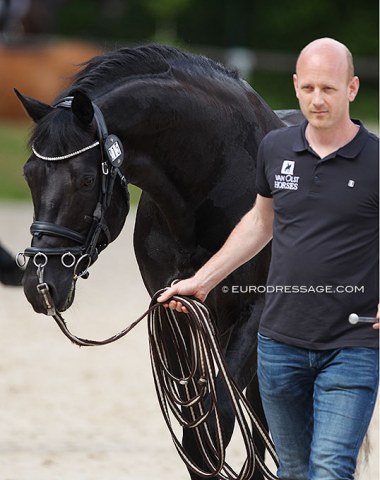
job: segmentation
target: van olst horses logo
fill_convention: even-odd
[[[296,190],[298,189],[299,176],[294,176],[295,162],[290,160],[284,160],[281,169],[281,173],[275,175],[274,186],[275,189],[279,189]]]

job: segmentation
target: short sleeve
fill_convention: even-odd
[[[265,156],[266,148],[266,136],[262,141],[259,146],[257,160],[256,183],[256,187],[257,193],[264,197],[272,197],[271,189],[268,183],[266,175],[265,161],[266,155]]]

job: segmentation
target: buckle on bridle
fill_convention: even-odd
[[[33,264],[36,266],[37,270],[38,283],[36,287],[37,291],[42,297],[47,311],[46,315],[50,316],[54,316],[56,313],[54,302],[50,293],[49,286],[44,280],[44,269],[48,262],[48,258],[46,254],[40,251],[35,253],[33,257]],[[22,255],[18,254],[17,259]],[[25,260],[25,254],[23,254],[24,258]]]
[[[45,282],[41,282],[36,287],[39,294],[42,295],[45,305],[45,306],[47,310],[46,315],[51,316],[55,316],[56,312],[53,300],[51,296],[48,284]]]

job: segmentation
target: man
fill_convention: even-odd
[[[349,114],[349,105],[356,97],[360,81],[354,74],[352,56],[344,45],[332,39],[322,38],[307,45],[300,54],[293,79],[296,95],[306,120],[303,125],[271,131],[259,147],[256,203],[235,228],[224,245],[192,278],[176,283],[159,298],[165,305],[180,312],[186,310],[181,303],[170,298],[174,295],[192,295],[203,301],[211,289],[234,270],[258,253],[272,239],[272,260],[269,273],[265,306],[259,329],[258,356],[258,371],[260,390],[267,418],[280,460],[278,475],[281,480],[318,480],[353,479],[357,455],[371,418],[376,400],[378,384],[378,323],[352,325],[347,321],[350,313],[375,317],[378,300],[378,138],[366,130],[360,122],[352,121]]]

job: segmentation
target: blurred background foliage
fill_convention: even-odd
[[[298,52],[313,39],[324,36],[330,36],[346,44],[353,53],[357,72],[361,80],[361,90],[351,109],[353,117],[360,118],[373,130],[377,131],[379,99],[378,95],[379,77],[379,0],[319,0],[313,3],[302,0],[78,0],[0,0],[0,48],[8,48],[14,45],[48,43],[53,39],[86,41],[104,50],[153,42],[165,43],[208,56],[240,71],[241,75],[254,87],[273,109],[297,108],[291,77]],[[24,199],[30,197],[22,175],[22,166],[28,155],[27,140],[31,126],[29,121],[19,122],[2,117],[0,121],[0,199]],[[2,81],[5,66],[0,64],[0,88]],[[10,89],[4,93],[9,96],[14,94]]]
[[[303,0],[126,0],[79,0],[81,1],[65,1],[56,20],[56,33],[115,39],[126,39],[140,42],[157,38],[157,34],[167,31],[167,36],[163,40],[182,44],[209,45],[224,47],[239,46],[255,49],[290,51],[297,52],[312,39],[322,36],[332,36],[338,40],[348,44],[353,54],[378,56],[378,0],[318,0],[318,2],[307,2]]]

